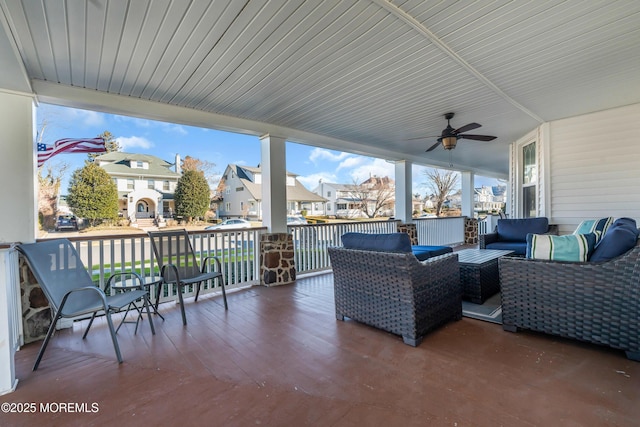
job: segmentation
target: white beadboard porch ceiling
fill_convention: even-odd
[[[390,159],[408,159],[421,164],[449,165],[449,155],[441,148],[425,153],[436,138],[408,141],[413,138],[439,135],[446,124],[442,114],[453,111],[453,128],[475,121],[483,126],[469,133],[498,136],[493,142],[460,140],[450,159],[455,167],[501,177],[508,173],[508,145],[543,122],[640,102],[640,2],[636,0],[500,1],[347,0],[339,1],[237,0],[0,0],[0,57],[4,71],[0,79],[0,88],[34,92],[43,101],[255,134],[276,133],[292,141],[374,155]],[[172,106],[156,110],[142,100]]]

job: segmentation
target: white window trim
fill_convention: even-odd
[[[510,176],[510,182],[512,186],[511,192],[510,209],[512,217],[517,218],[522,218],[524,213],[523,200],[523,176],[524,170],[523,147],[534,142],[536,143],[536,157],[537,167],[536,188],[537,212],[536,216],[549,216],[546,212],[548,204],[547,198],[549,193],[547,188],[549,181],[545,164],[548,160],[545,155],[547,150],[544,150],[545,140],[548,134],[548,125],[546,123],[521,138],[512,145],[511,159],[512,165]]]

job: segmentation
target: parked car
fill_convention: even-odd
[[[57,219],[55,227],[55,231],[65,230],[69,230],[78,231],[78,225],[76,217],[73,215],[60,215]]]
[[[234,229],[251,228],[252,226],[250,222],[244,219],[237,218],[235,219],[229,219],[225,220],[218,224],[210,226],[205,227],[205,230],[213,230],[230,229]]]
[[[288,215],[287,218],[287,224],[290,225],[299,225],[308,224],[307,220],[303,217],[302,216]]]

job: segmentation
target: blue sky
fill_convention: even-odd
[[[42,141],[51,145],[60,138],[84,138],[95,137],[107,130],[115,136],[123,152],[150,154],[172,163],[178,153],[183,159],[186,155],[214,163],[216,172],[221,174],[228,164],[255,166],[260,163],[260,143],[257,137],[208,129],[194,127],[56,106],[41,103],[37,110],[38,132],[42,127],[42,122],[46,123]],[[299,181],[312,191],[320,181],[349,184],[362,181],[372,175],[394,177],[394,165],[384,160],[288,142],[286,148],[287,170],[298,175]],[[53,157],[43,165],[55,167],[64,162],[70,166],[62,183],[61,194],[66,194],[70,176],[74,170],[83,166],[87,154],[62,154]],[[427,191],[425,167],[414,165],[413,174],[413,191],[424,195]],[[476,177],[476,186],[498,184],[496,179]]]

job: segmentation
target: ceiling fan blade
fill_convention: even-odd
[[[453,132],[457,134],[469,131],[481,127],[481,125],[477,123],[470,123],[457,129]]]
[[[441,143],[439,140],[438,142],[437,142],[428,149],[427,148],[426,152],[429,152],[433,150],[438,147]]]
[[[405,141],[422,140],[426,139],[437,138],[439,137],[439,135],[436,135],[432,136],[428,136],[413,138],[403,140]]]
[[[493,136],[483,135],[472,135],[468,134],[466,135],[462,134],[464,135],[458,135],[458,138],[482,141],[491,141],[497,138],[498,137]]]

